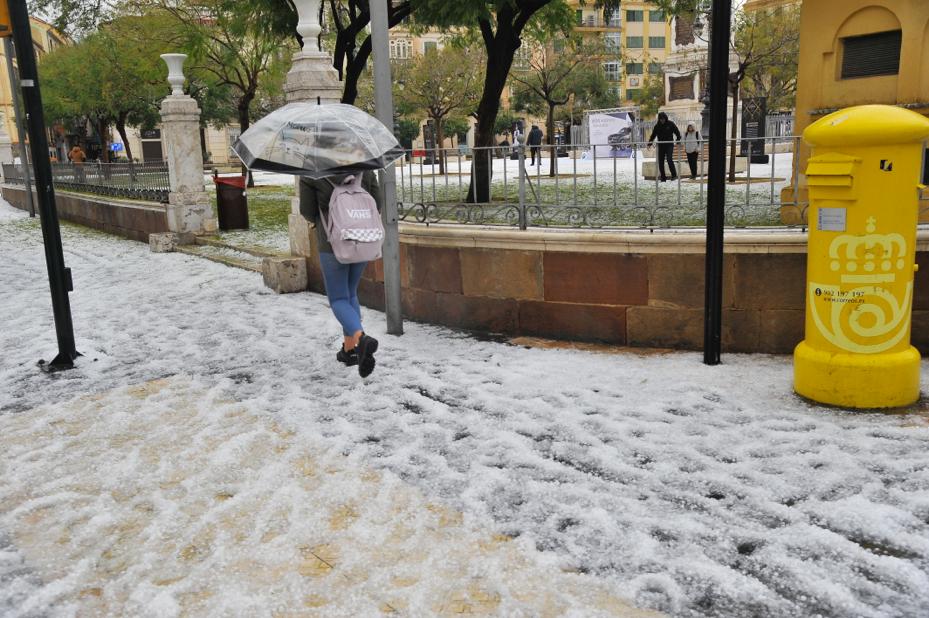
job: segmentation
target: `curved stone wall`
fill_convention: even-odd
[[[698,350],[703,346],[704,264],[705,237],[702,231],[620,231],[516,230],[459,226],[401,224],[401,269],[404,318],[488,333],[610,343],[621,345]],[[806,234],[798,230],[726,230],[723,350],[730,352],[789,353],[803,337],[806,265]],[[920,231],[917,258],[922,268],[917,278],[913,323],[913,342],[924,354],[929,352],[929,273],[929,231]],[[383,309],[383,265],[379,262],[370,264],[358,292],[364,305]],[[324,291],[317,256],[309,252],[310,289]]]

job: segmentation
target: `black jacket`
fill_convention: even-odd
[[[543,133],[538,127],[533,127],[530,131],[527,138],[527,145],[533,146],[542,145]]]
[[[670,120],[668,120],[663,123],[656,122],[650,137],[648,141],[651,142],[657,139],[660,142],[672,142],[676,136],[678,142],[681,138],[681,134],[675,123]]]
[[[320,211],[328,215],[329,204],[333,189],[333,183],[340,184],[351,174],[343,174],[320,179],[301,178],[299,185],[299,205],[301,215],[315,224],[319,252],[334,253],[328,240],[326,232],[320,218]],[[365,171],[362,177],[362,186],[375,200],[379,213],[382,209],[382,202],[376,174],[371,171]]]

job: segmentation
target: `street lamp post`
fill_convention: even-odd
[[[707,187],[707,211],[704,336],[704,363],[708,365],[720,364],[722,320],[723,266],[725,207],[725,162],[726,152],[725,129],[710,133],[709,144],[709,163]],[[728,71],[731,18],[731,0],[715,0],[712,5],[711,16],[711,36],[709,73],[716,78],[709,80],[710,104],[709,127],[726,127],[728,88]]]
[[[73,368],[75,359],[80,355],[76,349],[70,305],[68,294],[73,290],[71,271],[65,267],[48,147],[33,41],[26,0],[10,0],[8,4],[26,115],[29,139],[35,171],[36,195],[39,209],[59,354],[50,362],[40,361],[38,365],[47,371],[59,371]]]

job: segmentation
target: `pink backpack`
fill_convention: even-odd
[[[375,200],[361,185],[362,174],[346,177],[342,184],[329,183],[333,185],[333,191],[330,199],[328,215],[321,218],[336,260],[343,264],[369,262],[380,258],[385,232]]]

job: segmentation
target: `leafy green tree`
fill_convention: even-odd
[[[395,80],[401,85],[397,94],[398,102],[402,108],[420,111],[433,121],[436,129],[436,141],[440,154],[440,172],[444,172],[444,154],[442,150],[445,134],[445,119],[454,112],[469,114],[478,100],[480,77],[478,72],[479,56],[475,51],[447,44],[442,50],[433,49],[403,65]]]
[[[583,70],[600,72],[598,60],[601,50],[584,44],[578,37],[566,39],[558,52],[554,46],[537,47],[529,59],[527,69],[523,71],[512,71],[511,78],[517,85],[514,101],[516,107],[531,113],[544,113],[546,117],[546,140],[549,145],[554,145],[556,132],[555,127],[556,109],[568,103],[573,96],[587,94],[582,91],[593,83],[586,74],[582,76]],[[549,175],[554,177],[556,173],[556,156],[550,159]]]
[[[92,124],[104,148],[104,161],[109,157],[107,146],[110,126],[115,126],[125,145],[127,158],[133,159],[126,128],[131,125],[150,127],[158,122],[158,103],[168,92],[168,86],[164,79],[162,62],[158,56],[168,49],[156,40],[135,36],[138,32],[156,27],[153,22],[140,17],[125,16],[114,19],[74,45],[62,47],[43,57],[40,66],[43,83],[45,109],[48,120],[75,124],[74,119],[85,118]]]
[[[419,135],[420,129],[420,122],[409,118],[399,118],[396,122],[394,132],[396,138],[405,149],[410,150],[413,146],[413,140]]]
[[[94,31],[99,24],[112,18],[116,13],[121,4],[121,0],[28,0],[31,11],[50,16],[52,24],[60,31],[72,36],[81,35]]]
[[[452,116],[445,119],[444,128],[447,134],[456,138],[456,144],[460,144],[466,136],[470,128],[470,123],[466,117]]]
[[[779,70],[787,66],[787,76],[791,71],[796,75],[796,64],[799,53],[799,7],[787,7],[779,10],[761,10],[749,12],[738,10],[735,14],[730,46],[736,59],[736,69],[729,73],[730,92],[733,100],[733,111],[738,109],[741,85],[746,78],[753,74],[762,84],[770,71],[777,71],[782,79],[786,75]],[[736,148],[732,148],[730,153],[729,182],[735,182],[735,170]],[[737,137],[738,125],[737,111],[734,111],[730,137],[734,145]]]
[[[642,118],[653,118],[657,113],[660,106],[664,104],[665,100],[665,83],[663,71],[648,74],[641,89],[632,97],[633,102],[639,107],[639,111]]]
[[[564,0],[475,0],[452,2],[445,0],[411,0],[415,18],[418,23],[453,30],[465,27],[479,33],[486,51],[483,91],[475,113],[478,120],[475,133],[475,147],[493,147],[495,120],[500,108],[500,99],[508,80],[515,53],[521,45],[523,32],[532,21],[532,28],[542,31],[568,33],[572,28],[575,20],[574,9]],[[491,169],[489,158],[477,157],[468,198],[480,202],[489,201]],[[597,0],[593,5],[605,7],[607,14],[619,7],[621,0]]]
[[[493,130],[495,136],[500,134],[507,135],[511,133],[513,127],[521,118],[508,110],[503,111],[499,112],[495,120]]]

